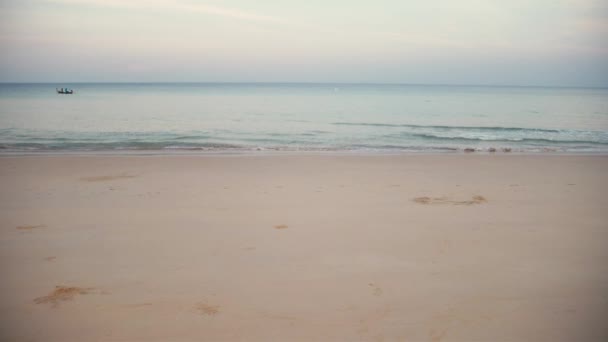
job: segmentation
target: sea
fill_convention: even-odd
[[[105,153],[237,153],[282,152],[407,153],[536,153],[608,153],[608,88],[591,88],[370,84],[254,83],[60,83],[13,84],[3,83],[0,87],[0,154]],[[56,88],[69,88],[75,91],[72,95],[58,94]]]

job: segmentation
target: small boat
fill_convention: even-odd
[[[73,94],[73,89],[69,89],[65,88],[58,89],[56,88],[57,93],[60,94]]]

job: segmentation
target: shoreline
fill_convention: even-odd
[[[355,157],[359,156],[363,157],[370,156],[445,156],[521,156],[608,156],[608,152],[601,151],[593,152],[549,151],[536,152],[518,151],[505,152],[501,151],[491,152],[483,150],[470,152],[462,150],[450,151],[393,151],[283,151],[270,150],[258,151],[224,151],[176,150],[131,150],[115,151],[111,150],[89,151],[18,152],[0,152],[0,158],[21,157],[67,156],[82,157],[118,157],[123,156],[127,157],[146,156],[198,156],[202,157],[211,156],[351,156]]]

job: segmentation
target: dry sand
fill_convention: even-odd
[[[358,341],[608,341],[608,156],[566,156],[468,155],[422,156],[102,156],[0,157],[0,318],[0,341]]]

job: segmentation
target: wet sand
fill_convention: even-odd
[[[342,156],[304,155],[230,156],[41,156],[0,158],[0,272],[0,341],[11,341],[415,341],[608,341],[608,156],[511,155],[470,155]]]

